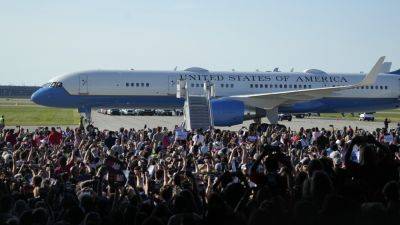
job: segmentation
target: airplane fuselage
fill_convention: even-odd
[[[344,86],[359,83],[366,74],[355,74],[327,73],[320,71],[309,71],[301,73],[293,72],[289,73],[279,72],[212,72],[199,68],[193,68],[181,71],[86,71],[58,77],[50,80],[50,84],[43,87],[32,96],[32,100],[39,104],[53,107],[76,108],[126,107],[145,108],[178,108],[183,106],[184,100],[176,98],[177,80],[187,80],[189,92],[196,95],[203,93],[204,82],[208,81],[214,84],[217,97],[226,97],[238,95],[243,95],[281,92],[330,87]],[[327,97],[280,106],[278,111],[285,113],[305,113],[356,112],[375,111],[394,108],[400,106],[399,95],[400,76],[395,74],[380,74],[374,84],[336,92]]]

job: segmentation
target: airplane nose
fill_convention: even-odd
[[[40,104],[38,103],[39,101],[39,94],[40,96],[39,91],[40,89],[36,91],[31,95],[31,101],[37,104]]]
[[[42,88],[40,88],[40,89],[34,92],[31,96],[31,101],[37,104],[42,105],[43,105],[43,98],[44,98],[46,94],[45,93],[46,91]]]

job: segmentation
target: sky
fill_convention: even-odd
[[[79,0],[57,1],[30,0],[24,1],[0,0],[0,84],[29,85],[41,85],[53,77],[82,70],[103,69],[172,70],[177,66],[179,71],[194,66],[220,71],[242,71],[271,70],[277,66],[283,71],[289,71],[292,67],[296,72],[309,68],[315,68],[330,72],[368,72],[379,57],[385,55],[387,60],[393,62],[392,70],[400,68],[400,0],[374,0],[266,0],[262,1],[250,0],[185,0],[141,1],[127,0],[101,1]]]

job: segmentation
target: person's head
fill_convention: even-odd
[[[61,167],[65,167],[67,164],[67,158],[65,156],[61,156],[59,159],[59,163]]]
[[[360,165],[367,166],[371,166],[376,164],[376,160],[377,158],[376,154],[375,147],[371,145],[363,145],[365,146],[360,146]]]
[[[394,181],[390,181],[384,186],[383,191],[384,196],[387,201],[399,201],[399,185],[398,183]]]
[[[32,181],[33,187],[40,187],[40,186],[42,182],[42,177],[40,176],[34,176]]]
[[[0,213],[4,213],[8,212],[12,210],[14,206],[14,199],[9,195],[3,195],[0,199]]]
[[[175,197],[173,200],[173,211],[175,214],[189,212],[194,212],[195,210],[195,204],[194,200],[193,195],[190,191],[186,190],[183,190],[182,192],[175,196]]]
[[[314,159],[309,161],[308,166],[309,177],[312,177],[314,172],[318,171],[322,171],[324,169],[323,165],[321,161],[317,159]]]
[[[28,209],[28,206],[24,200],[17,200],[15,203],[14,208],[13,210],[15,215],[19,217],[20,217],[23,212]]]
[[[21,215],[19,219],[20,220],[19,223],[21,225],[29,225],[33,224],[33,217],[32,212],[34,211],[30,210],[25,210]]]
[[[91,212],[87,214],[84,219],[83,224],[84,225],[94,225],[101,224],[101,218],[100,214],[99,214],[95,212]]]
[[[48,220],[48,215],[47,211],[43,208],[37,208],[32,211],[33,224],[47,224]]]
[[[316,171],[313,175],[311,180],[310,191],[311,194],[314,200],[320,203],[324,200],[325,196],[331,193],[333,189],[332,182],[328,175],[325,172],[321,171]]]
[[[75,205],[71,207],[69,207],[66,211],[66,212],[64,216],[64,220],[65,220],[72,224],[80,224],[81,222],[84,218],[84,214],[82,210],[79,206]]]
[[[143,221],[142,225],[162,225],[164,224],[158,217],[152,216],[147,218]]]

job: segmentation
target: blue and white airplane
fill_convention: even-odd
[[[278,113],[323,113],[370,112],[399,107],[400,103],[400,74],[399,70],[389,73],[380,73],[385,58],[381,56],[368,74],[357,74],[327,73],[312,68],[303,72],[213,72],[201,68],[194,67],[181,71],[91,71],[74,73],[54,78],[37,91],[31,97],[32,101],[38,104],[51,107],[72,108],[78,108],[79,112],[84,113],[89,116],[92,108],[118,107],[155,108],[179,108],[184,106],[184,99],[176,98],[177,80],[186,80],[190,93],[195,95],[203,93],[204,82],[208,81],[214,84],[216,96],[211,102],[211,109],[215,126],[228,126],[240,124],[247,119],[266,117],[272,122],[276,122]],[[254,112],[252,117],[246,116],[248,112]]]

